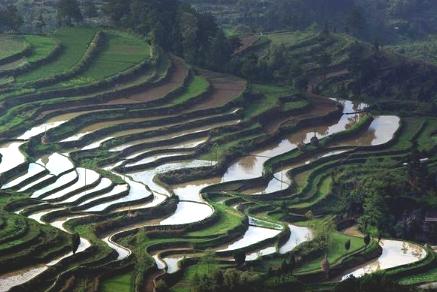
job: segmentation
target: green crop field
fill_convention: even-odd
[[[63,48],[62,54],[55,60],[44,66],[31,71],[18,77],[17,80],[18,83],[33,81],[53,76],[53,75],[65,72],[69,70],[80,61],[97,31],[96,29],[90,28],[64,28],[56,32],[54,36],[62,44]]]
[[[133,36],[126,33],[113,32],[106,33],[107,40],[105,46],[100,54],[96,58],[90,68],[77,77],[53,87],[51,88],[80,86],[99,81],[124,71],[140,63],[149,57],[150,53],[150,49],[145,42]]]
[[[6,57],[8,57],[24,50],[28,44],[26,42],[23,38],[19,37],[4,35],[3,34],[0,38],[0,60]]]
[[[32,54],[27,58],[27,62],[33,62],[38,61],[48,56],[55,48],[57,44],[57,43],[56,39],[48,37],[43,36],[31,35],[27,35],[23,38],[32,46]]]

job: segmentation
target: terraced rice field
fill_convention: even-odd
[[[255,271],[277,269],[282,259],[317,238],[318,227],[326,224],[325,207],[331,203],[332,170],[347,164],[360,165],[376,154],[390,159],[407,154],[411,144],[421,140],[417,133],[418,120],[366,113],[367,105],[317,95],[313,93],[290,99],[295,92],[292,87],[267,84],[248,84],[242,79],[225,74],[193,69],[181,59],[167,54],[128,33],[102,30],[106,40],[80,70],[72,71],[88,54],[98,29],[70,28],[46,38],[29,36],[24,38],[36,48],[26,57],[29,62],[46,57],[58,41],[62,47],[60,54],[16,77],[11,85],[2,85],[3,114],[17,116],[1,119],[2,134],[0,173],[2,194],[0,204],[0,290],[34,289],[51,291],[97,289],[104,291],[128,291],[153,287],[155,281],[173,275],[172,290],[185,292],[195,273],[205,273],[205,257],[212,259],[210,264],[215,268],[235,266],[233,255],[242,251]],[[413,252],[402,253],[401,245],[406,243],[384,239],[381,253],[343,273],[359,276],[376,268],[391,269],[425,261],[430,251],[415,243]],[[335,231],[327,246],[330,263],[334,266],[378,247],[376,240],[367,248],[360,237]],[[313,259],[301,262],[295,273],[303,278],[321,274],[319,253]],[[435,122],[424,124],[425,133],[435,133]],[[17,84],[26,84],[35,90],[30,93],[22,93]],[[73,233],[79,236],[78,248],[72,252]],[[343,242],[350,239],[352,243],[348,254],[343,251]],[[56,77],[60,74],[64,77],[39,84],[40,80]],[[308,218],[309,209],[318,215],[318,219]],[[283,36],[276,35],[273,41],[281,43]],[[12,54],[20,44],[9,45]],[[296,42],[309,40],[304,34]],[[314,147],[314,138],[321,148]]]

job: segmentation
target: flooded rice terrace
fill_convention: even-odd
[[[117,261],[127,258],[132,251],[113,240],[117,234],[147,226],[161,226],[184,225],[200,222],[214,215],[214,207],[204,200],[201,191],[207,187],[225,182],[257,178],[263,175],[265,163],[272,158],[296,149],[300,143],[308,144],[314,136],[321,139],[351,128],[363,117],[366,105],[342,100],[343,113],[337,121],[314,127],[306,128],[284,137],[277,142],[248,154],[229,165],[222,176],[171,186],[163,185],[156,179],[157,175],[174,170],[215,166],[217,161],[190,159],[183,161],[172,161],[172,159],[188,153],[193,154],[192,149],[207,143],[209,131],[240,124],[240,118],[233,118],[227,121],[215,122],[172,133],[145,138],[131,139],[109,148],[107,152],[118,154],[135,147],[128,155],[120,154],[120,160],[103,168],[122,180],[123,184],[116,184],[96,171],[75,165],[67,153],[50,153],[29,164],[26,172],[3,185],[2,189],[16,189],[20,192],[31,192],[31,197],[52,204],[46,209],[31,213],[28,217],[43,224],[47,224],[66,232],[65,223],[70,220],[89,216],[94,213],[119,212],[143,210],[165,204],[168,199],[174,196],[179,197],[175,212],[163,218],[117,228],[100,239],[117,252]],[[210,249],[218,254],[241,249],[275,238],[287,228],[290,232],[289,237],[279,246],[273,241],[247,253],[246,261],[252,261],[268,255],[289,253],[300,244],[313,238],[312,229],[291,224],[266,223],[250,217],[250,225],[239,237],[225,244]],[[350,275],[360,276],[365,273],[411,263],[425,257],[422,247],[402,241],[382,240],[383,254],[377,259],[350,271],[340,278],[343,279]],[[400,124],[400,119],[395,116],[376,116],[368,128],[356,137],[345,140],[334,146],[371,146],[384,144],[392,139]],[[347,149],[318,154],[299,163],[281,167],[264,187],[246,191],[245,194],[268,194],[289,188],[291,181],[287,174],[292,169],[324,158],[343,154]],[[23,283],[42,273],[51,266],[73,254],[68,253],[49,262],[16,272],[0,276],[2,291]],[[223,101],[222,97],[231,95],[245,87],[245,82],[237,79],[228,94],[224,94],[226,87],[221,75],[203,72],[215,80],[212,98],[206,103],[199,105],[195,109],[206,109],[225,105],[228,101]],[[0,146],[1,162],[0,173],[4,173],[27,161],[20,148],[24,141],[5,143]],[[74,134],[60,141],[64,143],[77,141],[102,129],[129,123],[145,122],[157,118],[129,118],[97,123],[81,128]],[[16,139],[25,140],[61,126],[72,119],[89,112],[79,111],[56,116],[20,135]],[[133,126],[127,130],[117,131],[93,140],[78,150],[94,150],[115,139],[150,131],[159,130],[162,126],[138,127]],[[165,256],[161,259],[157,254],[152,255],[159,269],[166,269],[166,273],[175,273],[179,268],[178,264],[183,258],[197,255],[180,250],[180,254]],[[48,223],[43,220],[44,216],[56,211],[66,210],[70,207],[76,207],[75,213]],[[115,168],[121,165],[127,168],[147,165],[164,159],[170,161],[139,171],[130,171],[126,173],[116,173]],[[189,139],[183,142],[166,143],[166,141],[205,131],[205,137]],[[91,246],[89,239],[81,238],[78,254]],[[164,146],[139,148],[153,142],[162,142]],[[123,102],[135,103],[144,97],[140,95]],[[154,155],[154,151],[164,149],[168,150]],[[164,125],[171,127],[179,124],[175,122]],[[236,113],[234,108],[230,113]]]

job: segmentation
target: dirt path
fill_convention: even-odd
[[[352,226],[343,230],[342,231],[343,234],[350,236],[359,237],[363,238],[364,236],[364,234],[359,230],[357,225],[353,225],[355,226]]]
[[[147,292],[154,292],[155,290],[155,282],[157,278],[165,274],[165,271],[161,270],[158,270],[153,273],[149,275],[145,278],[145,281],[144,290],[142,291]]]

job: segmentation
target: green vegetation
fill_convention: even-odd
[[[213,205],[215,210],[219,216],[219,220],[212,226],[208,228],[197,231],[190,232],[185,236],[192,237],[202,237],[210,235],[214,235],[216,236],[226,234],[227,231],[232,229],[240,225],[242,221],[243,217],[238,211],[223,204],[218,203]]]
[[[131,290],[125,288],[130,286],[132,279],[132,274],[130,273],[126,273],[124,274],[116,275],[116,276],[109,279],[103,281],[102,286],[100,290],[104,292],[129,291]]]
[[[193,79],[188,85],[185,89],[183,93],[179,95],[174,99],[172,101],[170,105],[178,105],[183,104],[192,99],[198,97],[202,94],[206,93],[207,89],[208,91],[209,84],[208,80],[200,76],[195,75]]]
[[[351,240],[351,247],[349,251],[351,253],[355,252],[364,247],[364,243],[362,238],[347,236],[337,232],[335,232],[330,235],[330,237],[328,241],[328,245],[326,251],[327,256],[328,254],[328,260],[331,265],[337,263],[340,259],[344,257],[345,253],[344,243],[348,240]],[[302,273],[320,269],[320,263],[324,257],[319,257],[307,263],[305,263],[302,267],[297,269],[297,273]]]
[[[398,53],[427,62],[431,62],[437,64],[437,36],[431,35],[426,38],[426,39],[414,42],[406,42],[398,44],[388,47]]]
[[[279,98],[292,95],[294,92],[293,88],[284,86],[269,85],[259,84],[253,84],[251,90],[255,95],[262,95],[252,100],[248,101],[248,105],[245,109],[245,118],[249,119],[269,110],[279,105]],[[297,101],[295,102],[288,102],[285,109],[298,108],[306,103],[302,101]]]
[[[90,43],[96,34],[97,30],[93,28],[63,28],[57,31],[53,37],[60,41],[63,47],[63,52],[57,59],[44,66],[31,71],[18,77],[17,79],[17,83],[32,81],[54,76],[54,75],[65,72],[69,70],[80,61],[87,49]]]
[[[24,39],[20,37],[15,36],[1,35],[0,38],[0,60],[4,58],[9,57],[15,54],[22,52],[28,45]]]
[[[34,62],[39,61],[47,57],[55,48],[58,44],[56,40],[56,39],[50,37],[35,35],[27,35],[23,38],[31,45],[32,49],[32,54],[28,57],[26,58],[27,62],[31,63]]]
[[[87,70],[79,76],[69,81],[61,83],[55,87],[69,87],[85,85],[88,83],[92,83],[117,74],[126,70],[135,65],[140,63],[150,55],[150,49],[145,42],[131,34],[116,32],[115,31],[106,33],[106,44],[101,53],[97,56],[89,70]]]

